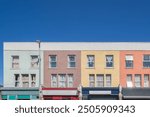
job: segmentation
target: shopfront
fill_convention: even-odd
[[[123,100],[150,100],[150,88],[123,88],[122,90]]]
[[[78,100],[79,99],[78,95],[78,91],[77,88],[44,88],[42,89],[43,99],[46,100]]]
[[[91,87],[93,88],[87,87],[83,87],[82,90],[82,99],[85,100],[118,100],[119,98],[119,88],[117,87],[118,88],[112,87],[114,88],[110,87],[102,88],[97,87],[99,88]]]
[[[35,100],[39,99],[39,89],[37,88],[8,88],[4,87],[6,88],[1,88],[1,96],[2,100]]]

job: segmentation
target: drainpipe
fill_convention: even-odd
[[[43,98],[42,94],[42,90],[41,77],[41,51],[40,53],[41,49],[41,41],[40,40],[36,40],[37,44],[38,42],[38,46],[39,58],[39,100],[42,100]]]

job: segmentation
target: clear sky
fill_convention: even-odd
[[[37,39],[44,41],[54,42],[75,41],[85,41],[92,42],[90,41],[98,42],[105,41],[105,42],[127,41],[131,42],[141,41],[146,42],[150,41],[150,0],[0,0],[0,64],[1,62],[0,71],[0,84],[2,84],[3,74],[3,42],[8,41],[14,42],[15,41],[34,41]]]

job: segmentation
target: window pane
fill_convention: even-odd
[[[104,87],[104,75],[97,75],[97,87]]]
[[[73,74],[69,74],[68,77],[68,87],[73,87]]]
[[[33,56],[35,55],[31,56],[31,67],[36,68],[37,68],[39,63],[39,59],[37,55]]]
[[[50,55],[49,57],[50,61],[49,59],[50,68],[55,68],[57,65],[57,60],[56,55]]]
[[[106,67],[113,67],[113,55],[106,55]]]
[[[75,62],[70,62],[69,65],[69,67],[75,67]]]
[[[106,75],[106,85],[107,87],[111,87],[111,75]]]
[[[94,58],[95,60],[94,55],[87,55],[87,61],[88,59],[87,66],[90,67],[94,67]]]
[[[57,87],[57,75],[56,74],[52,74],[51,77],[51,87]]]
[[[145,75],[144,76],[144,87],[149,87],[149,75],[147,74]]]
[[[135,78],[135,87],[141,87],[141,75],[137,75],[136,73]]]
[[[150,68],[150,62],[143,62],[143,66],[147,68]]]
[[[73,55],[69,55],[69,61],[73,61],[74,63],[75,59],[75,56]]]
[[[132,75],[131,74],[127,74],[126,79],[127,88],[128,87],[133,87],[132,80]]]
[[[144,60],[150,60],[150,55],[144,55]]]
[[[12,68],[18,69],[19,67],[19,56],[12,56]]]
[[[61,74],[60,76],[59,74],[59,87],[66,87],[66,75],[65,74]]]
[[[89,87],[95,87],[95,78],[94,74],[90,74],[89,77]]]
[[[126,60],[126,67],[128,68],[132,68],[133,66],[133,61],[129,60]]]
[[[50,56],[50,61],[53,62],[51,61],[55,62],[56,60],[56,56]]]
[[[143,66],[143,67],[150,68],[150,55],[144,55]]]
[[[68,67],[75,67],[76,64],[75,59],[75,55],[69,55],[68,58]]]

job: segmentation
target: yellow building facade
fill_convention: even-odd
[[[110,51],[99,50],[95,51],[81,51],[81,82],[83,87],[118,87],[120,81],[119,80],[119,63],[120,65],[119,58],[119,51]]]

